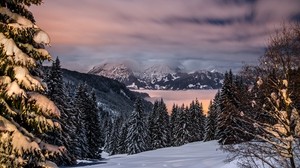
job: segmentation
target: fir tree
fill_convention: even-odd
[[[126,140],[128,132],[128,123],[125,121],[122,125],[121,130],[119,136],[118,142],[118,146],[117,150],[119,154],[123,154],[127,153],[127,145]]]
[[[170,126],[171,138],[170,136],[171,140],[171,144],[169,145],[176,146],[175,143],[177,137],[175,136],[177,136],[176,132],[177,134],[177,130],[175,130],[179,127],[177,126],[179,118],[178,114],[179,108],[177,105],[173,104],[172,111],[171,110]]]
[[[188,143],[189,133],[188,127],[187,123],[188,117],[189,108],[188,107],[184,107],[184,105],[182,105],[182,106],[178,111],[178,118],[176,123],[175,126],[176,133],[175,134],[175,141],[173,142],[175,146],[180,146]]]
[[[89,93],[87,99],[87,104],[88,102],[89,106],[86,106],[85,117],[86,115],[85,121],[86,125],[86,129],[87,133],[86,132],[87,140],[87,144],[89,151],[89,152],[87,155],[88,158],[95,159],[100,159],[101,157],[101,146],[102,148],[101,139],[100,122],[99,118],[98,111],[96,96],[94,91],[92,91],[90,95]]]
[[[33,5],[40,5],[43,0],[33,0],[19,1],[3,0],[0,3],[0,79],[0,140],[1,152],[0,167],[12,167],[16,166],[21,167],[35,167],[45,165],[48,158],[55,155],[55,153],[60,154],[63,149],[55,146],[51,147],[38,137],[47,132],[60,128],[60,124],[53,119],[60,117],[60,113],[55,104],[42,94],[46,88],[39,77],[41,77],[38,68],[43,61],[52,59],[50,55],[43,47],[51,42],[48,35],[36,25],[32,13],[28,10],[28,6]],[[3,145],[6,145],[8,150],[3,150]]]
[[[86,108],[90,103],[87,99],[88,95],[87,93],[87,89],[86,85],[82,84],[80,84],[77,89],[75,97],[75,105],[78,110],[76,118],[78,119],[76,125],[77,125],[76,130],[77,137],[76,138],[76,144],[80,146],[75,146],[76,150],[76,156],[83,159],[88,157],[89,150],[88,149],[87,132],[86,128],[87,128],[85,119],[87,118],[86,115],[87,115]]]
[[[206,141],[215,140],[216,138],[217,121],[217,117],[219,112],[219,106],[220,92],[218,91],[212,103],[212,101],[211,101],[209,106],[207,120],[206,119],[205,132],[204,141]]]
[[[104,132],[105,136],[104,151],[107,151],[105,152],[110,153],[111,145],[110,147],[111,143],[110,143],[112,139],[113,139],[112,134],[113,125],[112,120],[111,118],[107,118],[105,124],[106,122]]]
[[[109,147],[108,151],[110,155],[114,155],[119,153],[119,149],[118,146],[121,138],[120,135],[121,135],[120,132],[121,132],[120,130],[122,125],[122,121],[121,117],[118,117],[114,122],[112,128],[109,140]]]
[[[169,146],[170,142],[170,134],[169,117],[167,111],[166,106],[162,99],[161,100],[160,102],[156,101],[154,104],[153,111],[150,116],[149,119],[149,128],[150,140],[151,144],[150,145],[152,148],[153,149],[163,148]]]
[[[147,129],[145,120],[144,115],[144,110],[142,106],[141,100],[142,99],[138,98],[137,99],[134,106],[135,106],[133,111],[128,121],[128,126],[127,143],[127,150],[128,154],[134,154],[142,152],[147,150]]]
[[[203,109],[202,106],[196,98],[196,101],[192,101],[192,102],[190,105],[189,113],[188,114],[188,118],[187,122],[189,131],[190,132],[189,137],[189,142],[193,142],[203,140],[204,134],[204,129],[205,117],[203,113]]]
[[[53,61],[51,68],[47,76],[46,80],[48,91],[47,89],[47,94],[52,101],[56,104],[61,113],[61,117],[58,121],[61,123],[62,131],[58,131],[45,134],[44,135],[47,141],[57,145],[64,145],[67,149],[66,153],[55,160],[59,165],[69,165],[76,164],[75,153],[73,148],[74,144],[73,138],[75,138],[75,134],[76,128],[75,124],[76,120],[74,117],[74,111],[70,103],[70,98],[65,94],[64,87],[60,63],[58,56],[55,61]]]

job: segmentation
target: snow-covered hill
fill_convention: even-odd
[[[189,73],[184,72],[184,67],[171,67],[167,65],[161,64],[154,65],[142,68],[138,71],[133,70],[127,65],[122,63],[118,64],[114,63],[104,63],[91,69],[88,73],[107,77],[113,79],[117,80],[123,83],[127,86],[132,89],[137,89],[141,88],[150,89],[176,90],[193,89],[218,89],[222,86],[222,82],[224,78],[224,74],[214,71],[197,71]]]
[[[97,164],[89,166],[85,166],[85,168],[148,168],[236,168],[235,162],[228,163],[224,163],[227,154],[218,149],[219,147],[216,141],[211,141],[209,142],[197,142],[184,145],[180,147],[172,147],[149,151],[133,155],[116,155],[107,157],[101,164]]]

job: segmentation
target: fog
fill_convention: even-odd
[[[192,100],[198,99],[203,104],[203,108],[204,112],[208,111],[209,102],[213,99],[218,90],[182,90],[178,91],[166,90],[134,90],[138,92],[143,92],[149,94],[150,98],[145,98],[148,100],[152,102],[153,102],[162,98],[166,104],[169,112],[171,111],[173,104],[177,104],[181,106],[184,102],[185,106],[190,104]]]

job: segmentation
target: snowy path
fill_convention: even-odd
[[[217,150],[218,146],[216,141],[212,141],[210,142],[197,142],[189,144],[179,147],[173,147],[144,152],[139,154],[133,155],[116,155],[109,157],[105,160],[106,164],[101,164],[89,166],[84,166],[84,168],[183,168],[181,167],[188,168],[235,168],[234,163],[227,164],[222,161],[226,158],[226,154],[219,150]]]

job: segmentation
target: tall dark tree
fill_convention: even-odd
[[[177,146],[173,143],[176,141],[177,125],[179,118],[179,114],[178,116],[179,112],[178,113],[179,109],[178,105],[173,104],[172,111],[171,110],[170,125],[171,141],[170,145],[175,146]]]
[[[147,142],[147,137],[148,135],[147,128],[145,120],[145,116],[143,107],[140,98],[137,98],[134,107],[134,109],[128,121],[128,126],[127,143],[127,153],[130,154],[134,154],[142,152],[147,150],[148,149]]]
[[[88,158],[89,149],[88,148],[87,132],[86,128],[87,128],[85,119],[87,118],[86,116],[88,112],[86,111],[86,107],[88,107],[89,106],[91,102],[88,102],[88,96],[87,86],[83,84],[80,84],[77,88],[76,94],[75,97],[75,105],[77,108],[78,109],[76,118],[77,118],[76,128],[76,132],[77,136],[75,140],[77,145],[80,145],[75,147],[76,149],[76,156],[77,156],[82,159],[84,158]]]
[[[120,131],[118,143],[118,147],[117,149],[119,154],[123,154],[127,153],[127,143],[126,143],[127,141],[126,140],[128,132],[128,122],[126,121],[124,121],[121,128],[120,127]]]
[[[64,145],[68,151],[59,157],[57,157],[55,161],[60,165],[69,165],[76,164],[76,160],[74,148],[74,142],[73,140],[76,136],[75,132],[76,130],[75,124],[76,120],[75,116],[74,111],[70,103],[70,98],[66,94],[64,89],[64,85],[62,75],[59,58],[57,57],[55,61],[53,61],[50,71],[48,73],[46,80],[48,91],[47,89],[47,94],[52,101],[56,104],[61,113],[61,117],[58,121],[60,122],[62,129],[61,131],[56,131],[45,134],[43,136],[47,141],[57,145]]]
[[[118,117],[118,118],[114,120],[109,140],[109,149],[108,151],[110,155],[114,155],[119,153],[119,145],[118,147],[121,137],[120,138],[121,133],[120,135],[122,125],[122,121],[121,117]]]
[[[175,146],[180,146],[188,143],[189,133],[187,122],[188,118],[189,108],[182,105],[182,106],[178,111],[178,118],[175,127],[176,131],[177,130],[174,136],[175,141],[173,142]]]
[[[87,134],[86,132],[87,139],[87,143],[89,151],[88,155],[87,156],[88,158],[97,159],[101,158],[101,149],[102,145],[101,138],[100,121],[99,118],[97,102],[95,92],[93,91],[88,95],[87,99],[88,99],[89,106],[86,106],[86,112],[85,116],[86,116],[85,120],[86,124],[86,128]]]
[[[220,109],[219,107],[220,99],[220,92],[218,91],[212,103],[212,101],[211,101],[209,106],[207,119],[206,121],[205,132],[204,141],[208,141],[217,139],[216,138],[216,134],[217,124],[217,117],[219,113]]]
[[[55,155],[61,153],[64,148],[55,146],[48,145],[44,140],[39,138],[43,134],[60,128],[60,124],[55,119],[60,118],[60,113],[55,104],[42,94],[46,88],[41,79],[40,66],[43,61],[52,59],[50,55],[44,47],[50,44],[50,39],[47,33],[40,29],[35,23],[34,17],[27,7],[33,5],[40,5],[43,0],[20,0],[16,1],[8,0],[2,0],[0,4],[0,82],[0,138],[0,147],[3,147],[2,144],[7,144],[7,149],[1,148],[0,167],[35,167],[47,164],[46,160]]]
[[[189,137],[189,142],[193,142],[203,140],[204,135],[204,131],[205,117],[203,113],[203,109],[202,106],[196,98],[196,101],[192,101],[192,102],[190,105],[187,122],[189,131],[190,132]]]
[[[151,145],[150,145],[152,149],[164,148],[165,147],[169,146],[170,142],[170,131],[169,118],[166,106],[162,99],[158,102],[157,100],[154,104],[153,112],[151,114],[149,118],[149,132]]]
[[[239,108],[241,104],[240,105],[238,94],[236,94],[240,91],[238,91],[239,88],[234,81],[232,72],[230,71],[231,72],[225,74],[224,84],[221,91],[221,105],[220,103],[221,110],[221,114],[220,112],[218,116],[217,137],[218,139],[220,144],[225,144],[238,143],[246,140],[244,140],[243,132],[239,129],[242,124],[243,124],[240,119],[242,117],[243,113]]]

